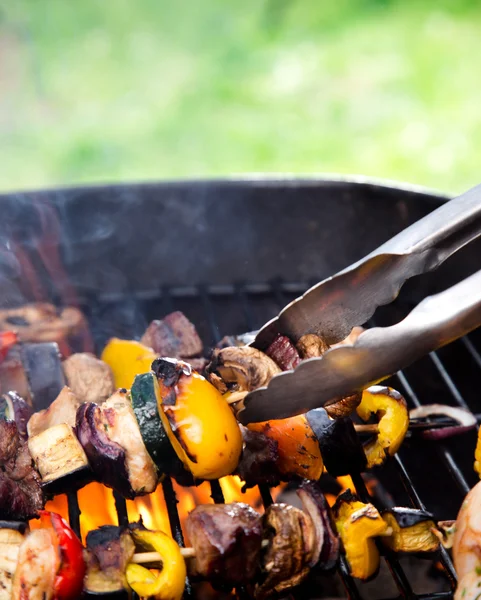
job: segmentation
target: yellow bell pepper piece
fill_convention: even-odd
[[[475,456],[474,469],[478,474],[481,479],[481,427],[478,433],[477,442],[475,450]]]
[[[361,419],[367,421],[373,413],[380,417],[377,436],[366,444],[364,448],[368,463],[367,468],[383,464],[387,455],[393,456],[397,452],[403,441],[409,425],[409,415],[406,402],[402,396],[394,389],[381,386],[373,386],[362,392],[362,399],[356,410]]]
[[[121,388],[130,389],[136,376],[150,371],[152,362],[159,356],[152,349],[134,340],[125,340],[117,338],[111,338],[103,350],[101,360],[108,364],[112,370],[116,387]]]
[[[162,561],[162,570],[158,572],[153,572],[138,564],[128,563],[126,570],[126,578],[130,587],[142,598],[154,598],[158,600],[181,600],[184,591],[186,575],[186,566],[178,545],[171,537],[160,531],[153,531],[133,530],[132,535],[136,544],[146,551],[155,551],[160,554]]]
[[[342,542],[351,571],[353,577],[363,580],[369,579],[378,571],[380,556],[373,537],[384,534],[388,530],[388,526],[375,507],[371,504],[363,504],[348,492],[339,497],[333,509],[336,526]]]
[[[231,409],[219,391],[201,375],[192,371],[191,375],[182,374],[174,387],[167,387],[159,380],[162,399],[159,410],[163,425],[178,456],[196,479],[217,479],[231,474],[237,466],[242,449],[242,435],[236,419]],[[173,391],[175,395],[175,402],[170,401]],[[169,396],[168,404],[163,401]]]

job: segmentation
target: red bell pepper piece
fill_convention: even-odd
[[[54,593],[56,600],[72,600],[80,597],[83,589],[83,580],[86,568],[83,556],[83,547],[80,541],[68,524],[59,514],[46,511],[40,511],[42,525],[47,528],[53,528],[58,543],[60,556],[60,565],[56,576]]]
[[[16,333],[12,331],[8,331],[4,332],[0,332],[0,360],[4,360],[10,348],[18,342],[18,337]]]

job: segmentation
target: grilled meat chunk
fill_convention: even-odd
[[[114,377],[111,368],[107,364],[90,353],[77,353],[72,355],[62,363],[64,373],[69,387],[77,397],[81,403],[86,402],[93,402],[101,404],[114,393],[115,389]]]
[[[194,326],[185,316],[182,312],[177,311],[168,315],[161,320],[153,320],[141,338],[141,343],[149,347],[162,356],[168,356],[174,358],[191,358],[201,355],[203,350],[203,345]]]
[[[0,421],[0,519],[13,519],[26,520],[36,516],[38,511],[44,507],[44,498],[40,483],[40,478],[33,466],[27,444],[18,433],[17,426],[13,421]]]
[[[32,437],[56,425],[63,424],[67,424],[71,426],[75,426],[75,419],[77,410],[81,403],[78,398],[69,387],[64,386],[59,394],[49,407],[33,414],[30,418],[27,425],[28,435]]]
[[[196,573],[212,582],[236,586],[252,581],[256,574],[262,539],[261,516],[248,505],[243,503],[234,503],[230,504],[209,504],[197,506],[189,515],[186,522],[186,529],[187,535],[196,553]]]
[[[143,442],[137,421],[128,395],[124,390],[119,390],[104,403],[101,408],[104,428],[109,439],[118,444],[124,449],[127,470],[131,487],[137,494],[153,492],[157,485],[157,470]]]
[[[255,598],[261,600],[288,590],[299,585],[307,576],[310,570],[309,566],[314,553],[315,537],[312,521],[304,512],[292,506],[285,504],[274,504],[266,509],[263,521],[265,535],[270,542],[262,558],[262,566],[263,576],[255,591]]]
[[[288,337],[278,334],[277,336],[267,349],[266,354],[276,362],[276,363],[283,371],[288,370],[295,369],[301,361],[301,358],[297,349]]]
[[[157,470],[144,444],[128,393],[124,390],[119,390],[114,394],[101,406],[88,402],[78,408],[76,420],[76,429],[78,437],[98,480],[116,490],[127,498],[153,492],[157,485]]]
[[[277,468],[279,457],[277,440],[269,437],[262,432],[252,431],[242,426],[241,427],[244,445],[241,457],[238,464],[236,472],[245,483],[247,488],[263,483],[273,486],[277,486],[283,478]]]
[[[87,593],[94,594],[104,594],[129,589],[125,575],[126,566],[130,562],[135,550],[134,542],[128,530],[113,526],[104,526],[88,533],[86,540],[87,549],[84,554],[87,570],[84,582],[84,588]]]
[[[54,584],[59,562],[59,554],[51,530],[45,529],[38,529],[29,533],[20,547],[17,567],[13,581],[12,600],[51,600],[54,596]]]

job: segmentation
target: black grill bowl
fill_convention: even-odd
[[[43,299],[62,305],[76,297],[89,319],[98,352],[110,336],[140,337],[149,321],[175,309],[182,310],[195,323],[208,349],[224,335],[254,330],[276,314],[280,308],[316,282],[353,263],[448,199],[444,196],[404,186],[345,180],[302,179],[193,181],[71,188],[0,195],[0,307],[9,307],[35,300],[21,275],[19,263],[13,252],[19,246],[28,256],[42,285]],[[397,457],[375,474],[396,505],[425,507],[441,519],[454,519],[466,492],[476,481],[473,465],[476,436],[474,432],[446,444],[406,440]],[[426,357],[388,382],[404,394],[410,406],[438,402],[469,407],[474,413],[480,412],[479,389],[481,382],[481,336],[476,332]],[[400,562],[394,557],[386,557],[388,580],[382,577],[382,585],[360,585],[339,569],[349,597],[384,598],[406,597],[449,598],[454,584],[452,566],[445,551],[433,559],[442,563],[446,572],[439,578],[419,582],[411,561]],[[481,245],[479,241],[463,249],[432,274],[408,281],[395,303],[376,312],[375,324],[388,324],[400,319],[426,295],[440,291],[478,270]],[[62,264],[74,292],[58,278],[58,267],[49,270],[45,260],[58,245]],[[297,591],[297,597],[321,597],[323,581]],[[359,495],[368,497],[362,477],[354,477]],[[214,497],[222,501],[218,486],[213,487]],[[171,503],[171,517],[175,527],[175,503]],[[375,498],[378,505],[391,500]],[[426,570],[429,561],[419,561]],[[171,494],[167,483],[163,493]]]

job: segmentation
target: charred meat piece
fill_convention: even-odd
[[[72,355],[63,362],[63,369],[68,385],[72,391],[77,397],[81,403],[86,402],[93,402],[101,404],[114,393],[115,389],[114,377],[111,368],[107,364],[90,353],[77,353]]]
[[[182,312],[177,311],[168,315],[161,320],[153,320],[141,338],[141,343],[149,347],[162,356],[168,356],[174,358],[191,358],[201,355],[203,350],[203,345],[194,326],[185,316]]]
[[[29,436],[34,436],[56,425],[63,424],[67,424],[71,426],[75,425],[76,412],[81,403],[78,398],[69,387],[64,386],[57,397],[48,408],[34,413],[29,419],[27,427]]]
[[[32,407],[20,397],[17,393],[12,391],[5,394],[0,398],[0,418],[14,421],[17,425],[18,432],[23,438],[27,438],[27,424],[33,412]]]
[[[186,529],[187,535],[196,553],[196,573],[210,581],[235,586],[251,582],[256,574],[261,547],[262,533],[261,516],[249,506],[243,503],[233,503],[231,504],[207,504],[197,506],[189,515],[186,521]]]
[[[262,557],[262,574],[261,579],[255,590],[255,597],[260,600],[279,594],[299,585],[307,576],[310,570],[309,566],[313,555],[313,538],[312,524],[308,516],[302,511],[292,506],[285,504],[274,504],[267,508],[263,518],[264,536],[270,542]]]
[[[243,347],[231,347],[214,350],[210,363],[206,367],[207,379],[222,393],[230,392],[229,402],[236,402],[242,400],[247,393],[267,384],[274,375],[282,371],[271,358],[262,352],[250,346]]]
[[[13,581],[12,600],[52,600],[54,596],[54,585],[59,563],[58,547],[54,540],[51,529],[37,529],[29,533],[19,549],[17,569]]]
[[[278,446],[278,442],[261,432],[253,431],[241,426],[244,445],[241,457],[238,464],[236,472],[245,483],[247,488],[253,487],[261,483],[264,483],[270,486],[277,486],[283,478],[277,467],[279,461]]]
[[[284,371],[294,369],[301,362],[301,358],[296,348],[289,338],[280,334],[277,335],[277,336],[267,349],[266,354]]]
[[[104,594],[123,591],[129,589],[125,575],[126,566],[130,562],[135,550],[134,542],[129,531],[116,526],[104,526],[88,533],[86,540],[87,549],[84,554],[87,568],[87,572],[84,581],[84,591],[88,594]]]
[[[27,444],[19,434],[16,423],[10,421],[0,421],[0,519],[11,519],[26,520],[36,516],[38,511],[44,507],[44,498],[41,486],[40,477],[34,468]]]

